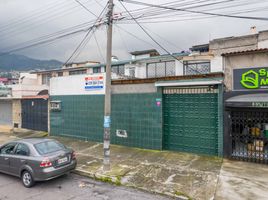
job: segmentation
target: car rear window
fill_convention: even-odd
[[[64,145],[61,144],[55,141],[44,141],[46,142],[42,142],[34,145],[39,154],[43,155],[46,154],[52,153],[60,150],[65,149]]]

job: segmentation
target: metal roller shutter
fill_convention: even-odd
[[[3,125],[12,126],[12,101],[0,101],[0,125]]]
[[[163,109],[164,117],[164,132],[163,145],[164,149],[205,154],[217,155],[218,151],[218,91],[217,86],[212,87],[210,86],[207,87],[203,86],[202,87],[174,88],[164,88],[163,93],[164,105]]]

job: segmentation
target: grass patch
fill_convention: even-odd
[[[176,191],[173,193],[177,196],[181,196],[185,197],[189,200],[194,200],[186,194],[182,192]]]

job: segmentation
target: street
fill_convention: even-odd
[[[100,182],[74,174],[70,174],[50,181],[37,183],[33,188],[28,189],[24,187],[19,179],[14,177],[3,174],[0,174],[0,200],[31,200],[29,199],[36,200],[34,199],[43,200],[60,200],[58,199],[65,200],[113,200],[111,199],[122,200],[126,199],[129,200],[140,200],[144,199],[149,200],[163,200],[167,198],[161,196],[148,193],[129,188],[116,186],[111,185],[107,183]]]

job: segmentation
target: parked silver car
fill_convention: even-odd
[[[38,138],[33,138],[29,139],[24,139],[11,142],[5,144],[0,147],[0,172],[1,172],[15,176],[20,177],[24,186],[29,188],[33,186],[36,181],[43,181],[52,179],[65,174],[75,169],[77,163],[74,151],[55,140],[50,139]]]

